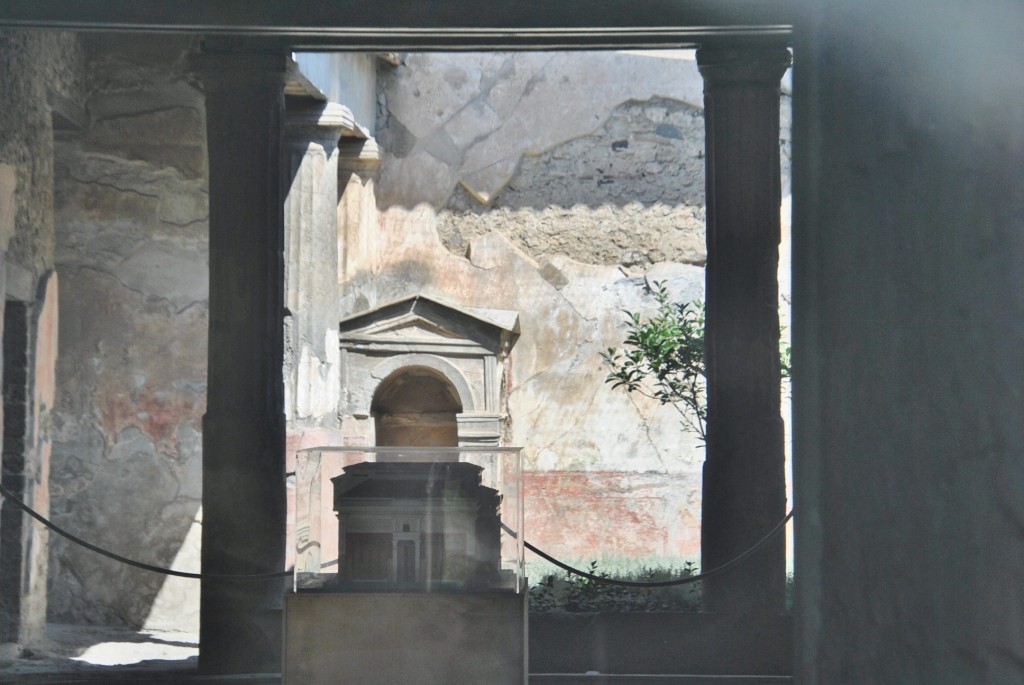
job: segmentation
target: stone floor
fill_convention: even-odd
[[[154,631],[141,632],[92,626],[78,626],[50,624],[47,631],[47,640],[43,643],[26,648],[13,644],[0,645],[0,683],[47,683],[98,682],[93,678],[102,674],[113,676],[119,673],[156,674],[160,673],[195,672],[198,654],[198,635],[193,633]]]
[[[256,674],[220,677],[201,676],[196,673],[198,653],[198,635],[194,633],[158,631],[141,632],[100,627],[50,624],[46,644],[27,649],[11,644],[0,645],[0,685],[90,685],[98,683],[114,683],[118,685],[232,685],[239,682],[248,685],[280,685],[279,674]],[[530,685],[788,685],[792,679],[785,677],[664,675],[613,675],[591,672],[584,674],[530,674]]]

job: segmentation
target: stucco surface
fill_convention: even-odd
[[[523,154],[536,154],[601,126],[614,107],[629,100],[645,101],[656,97],[671,97],[698,107],[702,104],[702,82],[689,53],[680,51],[668,57],[657,53],[555,53],[417,54],[405,56],[404,65],[392,70],[382,67],[379,99],[385,114],[378,122],[380,143],[394,155],[384,167],[380,197],[385,204],[413,204],[424,201],[440,207],[459,181],[485,201],[498,192],[514,172]],[[402,179],[403,159],[421,151],[453,168],[453,179],[444,185],[387,184],[391,175]]]
[[[337,320],[388,301],[422,293],[462,306],[519,311],[522,331],[501,376],[504,443],[525,446],[532,506],[527,509],[529,538],[552,552],[582,562],[594,557],[613,563],[639,558],[672,564],[697,556],[702,452],[672,409],[605,384],[601,352],[623,340],[622,310],[649,307],[642,281],[663,279],[682,300],[701,297],[703,280],[703,129],[700,78],[691,59],[604,53],[576,55],[414,55],[384,76],[378,96],[382,169],[362,168],[341,201],[342,237],[335,247],[322,204],[332,198],[321,176],[332,173],[332,149],[297,146],[294,163],[316,162],[293,179],[290,250],[286,371],[289,385],[289,455],[301,446],[358,442],[337,376]],[[154,563],[195,564],[200,514],[201,424],[206,386],[207,208],[203,100],[186,75],[187,41],[103,38],[88,43],[88,131],[57,149],[58,260],[61,270],[62,342],[58,381],[62,389],[55,412],[54,507],[58,522],[102,545]],[[53,613],[60,620],[187,628],[194,623],[198,586],[125,569],[58,542],[53,547]]]
[[[556,145],[542,153],[524,156],[506,185],[485,206],[460,185],[440,213],[439,234],[453,252],[463,252],[468,241],[492,231],[500,232],[529,254],[563,254],[588,263],[645,267],[664,261],[702,264],[705,259],[703,193],[704,183],[703,110],[676,100],[658,98],[641,102],[629,101],[617,106],[597,129]]]
[[[8,251],[6,258],[39,274],[53,265],[54,245],[53,184],[53,130],[47,102],[47,88],[72,100],[81,101],[82,75],[80,44],[71,34],[0,30],[0,90],[4,95],[4,112],[0,120],[0,162],[15,166],[17,184],[14,234],[0,234],[0,248]]]
[[[448,248],[461,254],[471,238],[498,230],[531,256],[558,253],[589,263],[646,267],[661,261],[703,263],[703,144],[702,83],[690,51],[664,53],[562,53],[462,55],[406,55],[400,67],[381,69],[379,139],[388,153],[384,158],[378,188],[379,205],[411,207],[422,201],[440,211],[439,232]]]
[[[79,137],[60,145],[57,152],[58,265],[61,272],[61,345],[57,379],[61,388],[54,419],[56,433],[53,486],[55,521],[89,540],[139,560],[165,565],[190,558],[182,546],[195,523],[201,496],[201,418],[205,408],[207,307],[207,198],[205,174],[205,127],[201,93],[190,85],[182,67],[192,46],[189,41],[105,37],[89,46],[87,102],[93,125]],[[177,627],[188,628],[198,607],[198,583],[165,584],[165,577],[127,567],[55,539],[51,548],[51,617],[63,621],[142,626],[162,590],[161,607],[174,606]]]
[[[0,251],[5,273],[15,271],[22,287],[6,296],[32,301],[15,344],[25,346],[15,354],[19,368],[12,378],[18,378],[11,387],[5,386],[5,403],[11,411],[5,433],[11,438],[4,455],[5,482],[19,490],[21,497],[45,515],[50,511],[49,479],[55,385],[54,376],[57,336],[57,276],[53,273],[55,233],[54,212],[54,129],[47,98],[51,94],[73,101],[81,98],[83,76],[81,45],[75,36],[63,33],[0,31],[0,92],[4,95],[0,112],[0,164],[4,197],[0,204]],[[29,643],[43,638],[47,606],[47,532],[8,506],[3,513],[6,529],[13,516],[22,516],[20,540],[6,538],[4,543],[22,547],[4,552],[20,562],[5,579],[5,601],[20,592],[15,623],[6,624],[2,639]],[[23,489],[16,486],[20,476],[24,476]]]
[[[683,432],[675,409],[607,385],[602,352],[624,340],[624,309],[643,311],[655,303],[644,295],[644,279],[665,281],[680,299],[697,300],[703,293],[704,233],[703,84],[691,53],[602,53],[451,55],[406,55],[400,67],[381,70],[378,135],[384,153],[378,185],[379,235],[349,283],[342,314],[422,291],[462,305],[517,310],[522,330],[505,367],[505,443],[524,447],[527,467],[527,538],[547,551],[574,561],[599,560],[607,569],[647,563],[670,566],[698,556],[702,452],[692,435]]]
[[[432,210],[421,208],[410,213],[391,211],[381,217],[382,260],[374,271],[354,280],[359,296],[343,300],[343,307],[358,308],[364,298],[381,303],[418,293],[437,296],[469,306],[518,310],[522,334],[514,347],[505,378],[507,423],[504,430],[507,444],[525,447],[528,476],[527,529],[530,540],[556,554],[620,560],[635,555],[676,560],[697,555],[695,524],[698,520],[701,453],[689,436],[681,433],[675,410],[607,386],[601,351],[622,341],[622,320],[617,307],[640,308],[651,304],[642,298],[642,275],[627,276],[617,267],[587,265],[556,257],[539,264],[495,232],[471,242],[469,259],[452,255],[438,240]],[[703,271],[697,266],[665,263],[654,266],[645,276],[667,282],[681,297],[696,298],[701,294]],[[343,416],[343,430],[354,421]],[[616,531],[606,535],[610,521]]]

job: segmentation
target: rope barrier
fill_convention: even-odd
[[[185,572],[141,562],[120,555],[88,542],[62,529],[24,503],[0,483],[0,493],[5,501],[10,501],[52,531],[76,544],[121,563],[152,572],[179,577],[203,580],[268,580],[292,575],[293,570],[255,574],[222,574]],[[792,518],[795,511],[791,509],[784,519],[763,537],[742,553],[718,567],[696,575],[664,581],[633,581],[619,580],[593,574],[570,566],[524,540],[524,547],[563,570],[595,582],[625,587],[648,588],[678,586],[697,582],[719,574],[744,561],[778,534]],[[519,538],[517,533],[502,522],[501,527],[514,538]]]
[[[614,579],[593,574],[573,567],[551,556],[525,540],[523,541],[524,547],[546,560],[568,572],[595,582],[617,586],[639,588],[652,588],[678,586],[698,582],[719,574],[744,561],[778,534],[792,518],[795,510],[791,509],[784,519],[763,537],[742,553],[725,563],[711,570],[695,575],[664,581],[631,581]],[[503,528],[513,537],[517,537],[516,533],[503,524]]]
[[[17,506],[51,530],[61,536],[87,549],[122,563],[148,571],[173,576],[193,579],[208,580],[265,580],[289,576],[293,574],[293,570],[256,574],[229,574],[195,573],[175,570],[142,562],[125,557],[90,543],[64,530],[34,510],[18,498],[0,483],[0,491],[5,501],[9,501]]]

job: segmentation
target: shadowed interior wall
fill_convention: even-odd
[[[18,414],[12,403],[15,425],[10,454],[5,448],[5,475],[13,465],[21,497],[43,515],[50,513],[50,450],[53,428],[54,369],[57,295],[53,271],[55,234],[54,181],[54,152],[63,145],[56,131],[67,122],[55,123],[63,108],[50,103],[71,102],[74,108],[80,106],[84,86],[82,49],[77,36],[66,33],[0,30],[0,93],[4,94],[0,115],[0,167],[4,172],[4,197],[0,199],[0,257],[3,261],[5,299],[23,302],[24,323],[17,344],[24,347],[24,373],[17,392],[25,401]],[[19,593],[16,623],[2,638],[29,644],[45,639],[47,563],[47,533],[11,507],[4,507],[5,551],[10,543],[21,545],[11,561],[2,582]],[[15,453],[21,457],[19,465],[10,464]],[[14,529],[21,529],[17,541],[13,540]],[[23,519],[17,525],[11,517]]]
[[[61,390],[55,418],[54,515],[57,523],[94,543],[150,563],[170,566],[183,552],[182,543],[197,524],[201,492],[201,417],[205,408],[207,312],[207,181],[203,98],[186,71],[193,42],[187,39],[104,35],[86,38],[89,128],[60,147],[57,163],[57,260],[62,273],[62,334],[58,375]],[[51,615],[54,620],[140,627],[151,617],[154,602],[164,589],[174,594],[160,604],[172,613],[159,618],[163,627],[195,627],[198,609],[198,582],[165,583],[165,577],[127,567],[56,539],[51,548]]]

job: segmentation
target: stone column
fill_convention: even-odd
[[[380,166],[380,153],[375,139],[346,138],[342,141],[339,168],[339,187],[341,191],[341,201],[338,208],[339,276],[345,293],[351,294],[369,279],[377,261],[376,239],[378,232],[374,185]]]
[[[286,515],[284,480],[285,432],[282,373],[283,319],[283,230],[281,153],[286,57],[282,54],[208,54],[197,58],[194,65],[205,87],[210,186],[209,249],[210,276],[207,410],[203,424],[203,509],[202,570],[207,573],[250,574],[284,570]],[[206,673],[275,672],[280,671],[282,604],[285,579],[260,581],[202,581],[199,669]]]
[[[708,431],[703,481],[702,568],[711,570],[737,556],[766,534],[785,514],[784,438],[780,407],[779,329],[777,268],[780,237],[780,167],[779,134],[780,81],[791,60],[786,48],[702,49],[696,55],[705,84],[707,239],[706,298],[706,349],[708,392]],[[704,582],[704,609],[713,612],[755,614],[779,613],[784,609],[785,541],[781,535],[757,555],[729,573]]]
[[[288,191],[285,203],[285,263],[286,341],[285,360],[286,406],[291,427],[306,425],[322,426],[336,424],[340,389],[340,351],[338,337],[338,301],[340,294],[338,278],[338,142],[343,132],[356,128],[350,110],[336,103],[288,100],[285,137]]]

